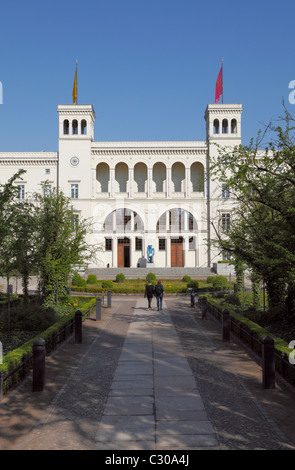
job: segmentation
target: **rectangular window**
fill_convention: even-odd
[[[78,199],[78,184],[71,184],[71,198],[74,199]]]
[[[231,259],[231,254],[228,250],[224,250],[222,253],[222,258],[225,262],[226,261]]]
[[[195,237],[190,237],[189,240],[189,250],[195,250]]]
[[[229,213],[225,213],[223,214],[222,215],[221,222],[222,228],[224,231],[228,231],[230,228],[230,215]]]
[[[105,241],[105,251],[112,251],[112,239],[110,238],[106,238]]]
[[[222,187],[222,198],[228,199],[230,197],[230,193],[229,188],[226,184],[223,184]]]
[[[166,239],[162,238],[159,238],[159,251],[165,251],[166,249]]]
[[[49,197],[51,196],[52,186],[50,185],[44,185],[44,195],[45,197]]]
[[[25,186],[23,185],[19,185],[17,186],[18,188],[18,199],[25,199]]]
[[[142,251],[142,238],[136,237],[135,240],[135,250],[138,251]]]
[[[45,170],[45,174],[50,174],[50,169],[48,168],[46,169]]]
[[[79,214],[73,214],[72,219],[73,227],[75,231],[78,227],[79,223]]]

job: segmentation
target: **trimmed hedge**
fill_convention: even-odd
[[[122,273],[118,273],[116,276],[116,282],[119,283],[124,282],[125,280],[125,275]]]
[[[218,292],[224,292],[224,287],[205,286],[207,287],[195,287],[198,285],[198,281],[192,281],[186,285],[188,286],[175,286],[163,283],[165,292],[168,293],[189,293],[188,287],[192,284],[193,289],[195,293]],[[129,287],[116,285],[114,284],[112,288],[112,294],[144,294],[145,289],[145,285]],[[92,294],[101,293],[106,293],[109,288],[87,286],[87,287],[72,286],[72,292],[77,292],[94,293]]]
[[[32,366],[33,343],[39,338],[45,339],[46,345],[46,354],[48,354],[55,349],[56,345],[65,339],[73,331],[75,312],[62,317],[43,332],[34,337],[15,350],[8,352],[3,358],[3,364],[0,364],[0,372],[5,376],[21,365],[25,356],[30,359],[25,369],[22,367],[4,382],[3,393],[10,389],[17,384],[24,378],[25,374]],[[82,311],[87,312],[90,306],[95,303],[96,299],[93,299],[83,305]]]
[[[87,284],[91,284],[94,285],[98,282],[97,277],[95,274],[89,274],[87,278]]]
[[[235,307],[223,300],[220,300],[210,295],[207,296],[208,306],[214,316],[221,320],[221,314],[223,309],[227,309],[229,311],[232,322],[232,331],[244,341],[249,344],[250,344],[253,350],[260,355],[262,351],[262,339],[267,336],[269,336],[274,340],[275,356],[275,365],[276,371],[292,382],[294,385],[295,381],[295,368],[290,364],[286,358],[292,352],[294,352],[294,348],[290,349],[288,343],[281,338],[271,333],[266,329],[246,317],[241,313],[235,310]]]
[[[77,272],[73,277],[71,282],[72,284],[73,285],[81,287],[86,287],[87,283],[85,279],[80,275]]]

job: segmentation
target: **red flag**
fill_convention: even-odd
[[[221,95],[223,95],[223,65],[222,65],[217,79],[215,93],[215,104],[218,103],[219,100]]]

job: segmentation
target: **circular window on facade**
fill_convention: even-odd
[[[79,158],[77,157],[72,157],[70,161],[71,165],[73,166],[77,166],[79,163]]]

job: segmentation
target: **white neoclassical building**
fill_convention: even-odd
[[[71,198],[77,215],[92,220],[92,229],[88,236],[89,243],[98,245],[97,261],[91,267],[177,267],[209,267],[223,256],[209,248],[208,240],[212,237],[211,220],[226,227],[230,222],[231,212],[234,202],[228,190],[215,182],[208,179],[209,156],[218,151],[216,144],[223,146],[233,146],[241,144],[241,104],[209,104],[205,111],[206,141],[136,142],[103,142],[94,140],[95,113],[92,105],[59,105],[57,109],[59,121],[59,143],[58,152],[0,153],[1,179],[2,184],[20,169],[26,170],[22,180],[17,181],[20,198],[26,198],[30,193],[40,190],[42,183],[46,182],[48,191],[55,185]]]

